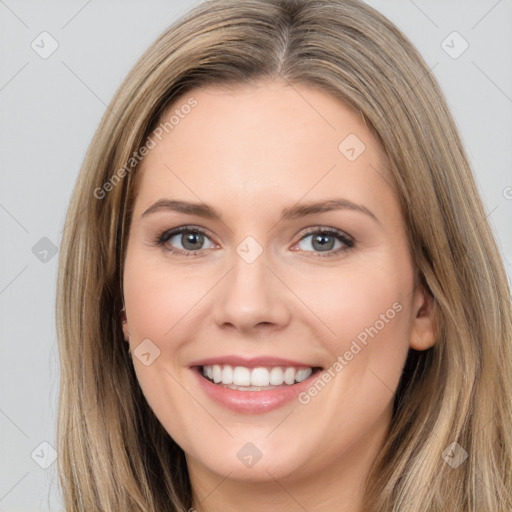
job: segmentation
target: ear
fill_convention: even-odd
[[[129,342],[129,333],[128,326],[125,309],[123,307],[123,310],[121,312],[122,325],[124,336],[125,341],[128,342]]]
[[[414,293],[412,315],[412,321],[410,335],[410,347],[416,350],[421,351],[425,350],[431,347],[435,344],[437,335],[434,313],[434,299],[431,294],[426,291],[423,285],[419,284]]]

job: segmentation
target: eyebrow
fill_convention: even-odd
[[[297,204],[283,209],[279,221],[292,220],[314,214],[337,210],[350,210],[360,212],[370,217],[379,224],[378,217],[366,207],[341,198],[335,198],[322,201]],[[216,212],[214,208],[204,203],[196,203],[178,200],[166,199],[160,199],[153,204],[146,210],[142,213],[141,217],[145,217],[150,214],[160,211],[173,211],[186,214],[196,215],[204,218],[223,221],[220,214]]]

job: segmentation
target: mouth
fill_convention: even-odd
[[[249,358],[236,355],[225,355],[201,360],[197,360],[190,364],[190,369],[196,376],[199,387],[208,398],[223,408],[239,414],[264,414],[284,406],[297,399],[304,390],[313,385],[323,372],[323,367],[310,365],[305,361],[291,360],[273,356],[260,356]]]
[[[235,366],[227,364],[215,364],[196,366],[193,369],[197,371],[202,378],[217,386],[238,391],[264,391],[281,388],[287,388],[292,387],[304,381],[313,375],[322,371],[321,367],[270,366],[261,366],[253,367]]]

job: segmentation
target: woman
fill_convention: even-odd
[[[356,0],[222,0],[203,3],[166,31],[139,60],[110,104],[88,151],[71,201],[62,245],[58,286],[58,320],[62,378],[59,409],[59,468],[66,510],[210,511],[237,509],[241,503],[246,510],[469,511],[512,510],[511,307],[506,276],[461,141],[440,89],[421,57],[399,30],[375,10]]]

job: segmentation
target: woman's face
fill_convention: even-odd
[[[288,86],[277,81],[231,89],[199,88],[175,102],[163,119],[176,118],[155,136],[141,167],[124,269],[125,335],[130,342],[136,374],[146,399],[165,429],[186,453],[190,470],[250,481],[305,477],[327,471],[353,471],[370,463],[381,446],[391,418],[393,398],[410,347],[423,351],[434,343],[430,303],[420,287],[414,289],[412,264],[397,196],[382,151],[360,116],[331,96],[307,86]],[[216,379],[233,380],[239,390],[207,380],[202,371]],[[251,390],[248,384],[276,384],[271,390]]]

